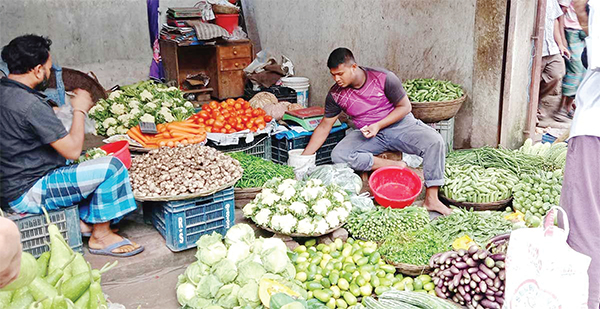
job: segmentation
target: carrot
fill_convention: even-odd
[[[176,125],[173,125],[169,127],[169,130],[170,132],[175,131],[180,131],[187,132],[195,134],[200,133],[201,128],[194,128]]]
[[[143,147],[145,147],[145,145],[148,140],[148,138],[143,136],[141,133],[137,133],[136,130],[132,130],[133,128],[127,132],[127,135],[141,144],[142,144]]]
[[[166,131],[161,134],[163,138],[166,138],[167,139],[172,137],[170,132],[168,131]]]
[[[133,132],[135,132],[137,136],[141,137],[142,141],[146,142],[145,141],[149,138],[144,134],[142,133],[140,127],[138,126],[134,126],[136,127],[133,127],[129,130],[133,130]]]
[[[161,133],[165,131],[166,131],[166,127],[165,124],[157,124],[156,127],[158,132]]]
[[[192,138],[192,137],[196,136],[196,134],[192,134],[184,132],[177,131],[173,131],[172,134],[172,136],[173,138],[178,137]]]

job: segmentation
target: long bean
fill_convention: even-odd
[[[561,167],[556,166],[554,162],[550,161],[538,156],[502,148],[483,147],[474,149],[454,151],[449,153],[446,159],[446,163],[452,165],[460,165],[469,164],[481,166],[487,168],[491,167],[507,169],[511,171],[517,175],[538,173],[540,170],[547,171],[553,171]]]
[[[489,211],[480,211],[476,212],[453,207],[453,211],[450,215],[438,217],[430,223],[439,230],[444,232],[443,236],[447,244],[451,244],[455,239],[463,236],[468,235],[480,245],[485,245],[488,240],[494,236],[506,233],[512,230],[512,223],[504,218],[505,212]]]
[[[241,179],[236,183],[235,187],[240,188],[247,188],[262,187],[265,182],[275,177],[292,178],[296,177],[293,171],[293,167],[285,165],[277,164],[267,160],[241,152],[237,152],[235,153],[228,153],[226,154],[239,161],[244,171]]]

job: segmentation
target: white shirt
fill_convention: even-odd
[[[546,10],[546,18],[545,23],[544,34],[543,49],[542,56],[546,56],[553,55],[561,53],[558,46],[554,38],[554,23],[556,19],[563,15],[562,9],[560,7],[557,0],[548,0]]]
[[[584,79],[580,85],[576,95],[576,108],[574,117],[571,128],[570,137],[586,135],[600,137],[600,14],[600,0],[589,0],[590,12],[588,23],[590,36],[586,39],[588,58],[588,70]]]

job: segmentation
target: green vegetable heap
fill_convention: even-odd
[[[547,171],[552,171],[561,167],[552,162],[546,160],[542,157],[532,154],[500,148],[493,148],[485,146],[481,148],[453,151],[448,154],[446,160],[446,164],[456,166],[467,164],[475,165],[487,168],[492,167],[505,169],[510,171],[517,175],[538,173],[540,170]]]
[[[226,154],[239,161],[244,171],[242,178],[236,183],[235,187],[240,188],[249,188],[262,187],[267,181],[279,176],[284,179],[292,179],[296,177],[293,171],[293,167],[286,165],[277,164],[267,160],[241,152],[240,152]]]
[[[356,238],[378,242],[384,240],[388,235],[393,234],[398,231],[407,231],[418,230],[429,223],[429,215],[427,211],[424,207],[410,206],[402,209],[395,209],[387,207],[377,207],[375,210],[363,213],[352,212],[345,226],[348,231]]]
[[[453,207],[453,212],[449,215],[439,217],[431,221],[432,226],[438,230],[443,232],[443,236],[447,245],[451,245],[453,241],[457,238],[467,235],[480,245],[485,245],[489,239],[495,236],[512,231],[512,223],[504,218],[507,213],[495,211],[479,211],[475,212],[459,208]]]
[[[263,281],[276,282],[284,286],[296,295],[306,298],[307,294],[298,281],[294,280],[296,271],[287,254],[288,249],[283,241],[277,238],[264,238],[255,239],[254,232],[251,227],[245,224],[237,224],[228,231],[223,242],[221,234],[214,232],[210,235],[203,235],[197,242],[198,250],[196,254],[198,260],[190,265],[180,277],[177,286],[177,297],[180,304],[185,308],[225,308],[241,307],[246,308],[262,308],[263,304],[259,295],[259,286]]]
[[[443,81],[431,79],[413,79],[404,81],[403,85],[408,95],[411,102],[428,102],[449,101],[457,99],[463,96],[463,91],[461,86],[448,81]]]
[[[107,308],[107,302],[100,286],[101,274],[116,266],[117,262],[111,265],[107,264],[100,270],[92,269],[81,253],[74,253],[64,239],[58,227],[51,223],[47,226],[50,240],[50,251],[44,252],[36,261],[30,254],[23,252],[21,270],[17,280],[0,290],[0,308],[65,308],[86,309]],[[51,222],[48,214],[44,208],[47,222]]]
[[[109,155],[107,153],[107,152],[99,148],[94,148],[87,150],[85,154],[80,156],[75,162],[74,160],[74,164],[78,164],[86,161],[95,159]]]
[[[512,194],[511,188],[517,184],[519,180],[517,176],[505,169],[492,167],[484,168],[480,166],[465,164],[460,166],[447,164],[445,170],[445,176],[446,182],[442,188],[442,192],[445,196],[458,202],[487,203],[503,200],[510,198]]]
[[[519,183],[513,188],[514,193],[513,208],[525,214],[525,221],[528,226],[536,227],[540,225],[542,217],[545,216],[548,211],[552,206],[559,205],[560,199],[560,194],[562,187],[562,178],[563,180],[562,170],[557,170],[553,172],[541,172],[535,175],[524,175]]]
[[[395,263],[403,263],[415,265],[427,265],[431,256],[439,252],[447,251],[448,247],[447,243],[445,243],[441,232],[429,225],[422,229],[410,231],[400,231],[390,235],[386,239],[379,249],[379,251],[386,260]]]

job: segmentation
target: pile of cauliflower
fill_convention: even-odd
[[[129,128],[136,126],[141,122],[166,123],[176,121],[182,121],[186,119],[194,113],[194,107],[192,103],[185,100],[182,91],[175,87],[167,87],[161,84],[157,84],[151,81],[147,81],[130,86],[124,86],[122,90],[113,91],[106,99],[99,100],[89,111],[89,115],[91,119],[95,120],[95,128],[98,135],[110,136],[118,134],[126,134]]]
[[[332,228],[339,226],[346,221],[352,208],[348,193],[335,184],[325,185],[318,179],[311,179],[307,181],[300,181],[289,179],[274,178],[266,183],[261,191],[252,202],[247,204],[243,209],[244,216],[251,219],[258,225],[270,228],[282,234],[291,234],[296,233],[310,235],[320,235]]]

